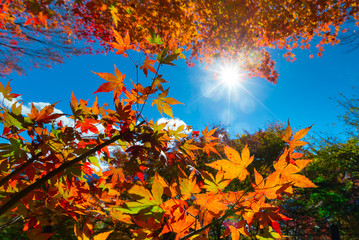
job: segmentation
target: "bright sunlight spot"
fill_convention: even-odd
[[[250,87],[254,83],[246,81],[248,78],[248,73],[242,68],[242,64],[240,60],[230,59],[223,59],[214,63],[210,68],[211,77],[205,78],[201,87],[202,97],[210,98],[212,100],[221,102],[220,106],[217,110],[221,120],[225,124],[232,124],[238,111],[247,114],[252,113],[255,109],[257,104],[259,105],[276,118],[279,119],[265,104],[260,101],[253,92],[257,88]],[[198,101],[200,99],[196,99],[194,102]]]
[[[240,71],[240,70],[239,66],[238,66],[233,63],[227,63],[226,65],[220,66],[218,73],[219,80],[228,87],[235,87],[235,86],[240,84],[241,81],[243,81],[242,76],[243,75]]]

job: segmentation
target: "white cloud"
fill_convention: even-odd
[[[11,108],[11,106],[15,103],[19,101],[21,101],[21,96],[17,97],[18,98],[13,98],[12,101],[10,101],[4,98],[2,93],[0,93],[0,100],[1,104],[5,107]]]

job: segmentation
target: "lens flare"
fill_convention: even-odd
[[[212,106],[220,117],[221,122],[227,125],[235,124],[238,119],[238,111],[245,114],[250,114],[254,112],[257,106],[261,107],[275,118],[280,120],[261,100],[261,98],[256,96],[258,94],[251,81],[247,81],[250,76],[239,59],[220,59],[212,65],[205,68],[208,74],[202,74],[205,76],[201,84],[201,95],[189,104],[190,105],[201,100],[201,98],[206,98],[218,103]]]
[[[228,64],[227,64],[220,66],[218,73],[219,80],[222,81],[220,82],[230,88],[240,85],[241,81],[243,81],[242,76],[243,75],[240,70],[239,66],[232,63]]]

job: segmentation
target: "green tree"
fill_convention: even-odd
[[[339,94],[341,98],[337,101],[340,106],[341,106],[342,110],[341,116],[340,117],[347,127],[347,133],[348,135],[359,136],[359,96],[357,95],[351,96],[353,97],[348,97],[342,94]],[[357,91],[358,93],[358,88]]]
[[[343,120],[347,130],[345,138],[341,143],[337,138],[329,136],[327,138],[313,139],[310,141],[308,158],[314,159],[306,170],[305,175],[311,178],[318,188],[309,190],[303,189],[299,189],[295,194],[294,200],[285,202],[283,207],[294,221],[288,221],[286,226],[287,234],[294,236],[299,239],[305,237],[314,239],[318,236],[327,236],[329,239],[331,235],[331,226],[338,226],[340,235],[344,239],[353,239],[359,237],[359,233],[358,229],[359,223],[359,142],[358,134],[359,114],[359,100],[354,94],[353,98],[342,95],[338,102],[342,108],[342,113],[339,120]]]
[[[285,128],[283,123],[275,122],[267,125],[264,129],[260,129],[253,133],[252,134],[246,131],[242,134],[237,134],[236,138],[231,141],[231,145],[236,149],[240,149],[247,145],[255,154],[255,160],[252,167],[264,174],[266,169],[268,171],[270,166],[277,160],[281,153],[285,145],[285,143],[282,138],[285,132]]]

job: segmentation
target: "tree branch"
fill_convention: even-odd
[[[70,161],[63,164],[59,167],[55,169],[47,174],[42,178],[38,180],[21,191],[13,196],[10,200],[0,207],[0,216],[4,214],[6,211],[10,209],[16,204],[23,198],[29,194],[29,193],[38,188],[52,178],[66,169],[83,160],[105,147],[118,140],[124,136],[127,132],[123,133],[121,133],[118,135],[108,140],[103,143],[96,146],[80,156]]]
[[[30,159],[24,163],[24,164],[17,168],[8,175],[4,177],[4,178],[0,180],[0,186],[2,186],[12,178],[21,173],[25,170],[27,166],[28,166],[36,160],[41,156],[43,155],[42,153],[38,153]]]
[[[6,228],[10,226],[15,223],[21,219],[21,216],[19,215],[15,217],[10,220],[1,226],[0,227],[0,231],[1,231]]]
[[[230,215],[234,212],[237,211],[241,209],[243,209],[243,207],[240,208],[235,210],[235,211],[234,210],[239,201],[240,201],[246,192],[247,191],[244,191],[241,197],[237,200],[235,204],[232,205],[230,209],[227,210],[223,216],[219,217],[216,221],[212,221],[212,222],[186,235],[181,238],[180,239],[180,240],[184,240],[189,238],[211,227],[216,223],[221,222],[222,222]]]

